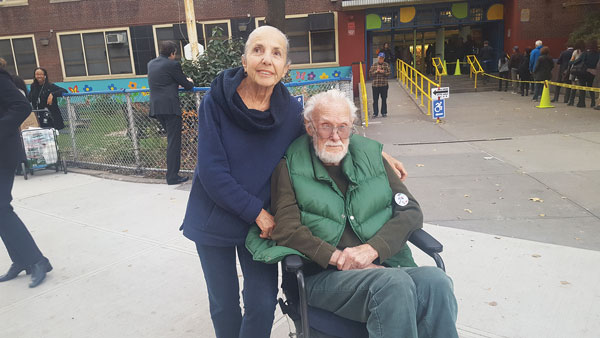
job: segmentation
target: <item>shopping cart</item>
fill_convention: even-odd
[[[59,134],[58,131],[52,128],[31,128],[22,130],[21,134],[26,157],[26,165],[22,163],[22,168],[25,180],[28,178],[28,174],[33,175],[35,171],[54,168],[57,173],[61,169],[66,175],[67,171],[66,161],[61,157],[57,140]]]

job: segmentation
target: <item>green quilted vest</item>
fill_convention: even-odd
[[[342,170],[350,182],[344,197],[314,152],[311,138],[305,134],[292,143],[286,153],[287,165],[301,215],[301,223],[309,228],[313,234],[334,246],[338,245],[347,221],[363,243],[370,239],[392,216],[392,192],[381,155],[382,144],[354,134],[348,147],[348,153],[341,163]],[[295,250],[277,245],[274,241],[259,238],[260,231],[257,226],[252,226],[246,241],[246,246],[253,254],[255,260],[271,263],[277,262],[289,254],[301,254]],[[399,253],[384,262],[389,266],[415,266],[409,247],[405,245]]]

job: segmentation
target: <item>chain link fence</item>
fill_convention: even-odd
[[[162,177],[166,169],[166,161],[167,135],[157,120],[149,117],[149,89],[65,94],[59,105],[67,127],[60,132],[59,143],[61,154],[68,162],[70,166],[113,171],[124,174],[132,174],[156,177]],[[198,108],[202,99],[208,88],[194,88],[194,91],[180,91],[182,121],[181,172],[193,173],[197,161]],[[353,99],[352,79],[333,79],[285,84],[293,96],[302,97],[304,102],[317,93],[335,88],[340,89]]]

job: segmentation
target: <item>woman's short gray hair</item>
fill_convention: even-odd
[[[319,93],[311,97],[307,102],[304,108],[303,112],[303,116],[305,120],[312,121],[312,115],[315,110],[318,107],[322,105],[329,105],[337,103],[345,104],[350,112],[350,117],[353,122],[357,117],[356,113],[357,109],[353,101],[349,99],[345,93],[337,89],[332,89],[325,92]]]
[[[253,40],[255,36],[265,30],[275,30],[276,34],[278,34],[285,40],[286,46],[285,56],[286,58],[286,62],[288,65],[291,64],[291,60],[289,58],[289,41],[286,35],[278,29],[276,27],[265,25],[263,25],[253,30],[249,35],[247,40],[246,41],[244,49],[244,55],[241,56],[245,58],[245,55],[248,53],[250,46],[251,41]]]

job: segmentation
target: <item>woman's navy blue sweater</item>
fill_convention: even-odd
[[[244,71],[241,67],[224,71],[211,83],[211,88],[204,97],[198,111],[198,159],[186,212],[182,227],[186,237],[200,244],[218,246],[243,245],[250,225],[254,223],[262,208],[267,209],[270,204],[270,179],[271,175],[290,143],[304,132],[301,112],[302,108],[298,101],[293,98],[282,83],[276,84],[271,97],[269,110],[263,111],[248,109],[236,91],[244,76]]]

